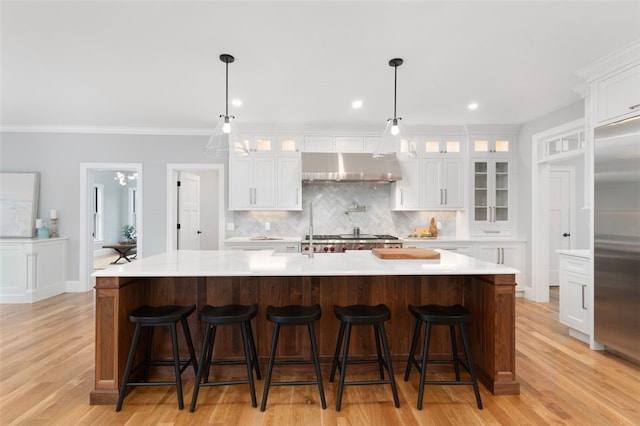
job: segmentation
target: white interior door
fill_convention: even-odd
[[[556,250],[571,248],[571,239],[570,235],[571,225],[571,209],[572,203],[571,174],[570,170],[552,170],[549,177],[549,269],[548,280],[549,286],[555,286],[559,285],[559,256]]]
[[[200,176],[182,171],[179,173],[178,200],[178,249],[185,250],[200,250]]]

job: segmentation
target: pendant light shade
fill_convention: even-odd
[[[235,58],[231,55],[227,54],[221,54],[220,59],[225,65],[225,114],[219,115],[220,118],[205,149],[205,153],[217,157],[222,157],[231,150],[235,149],[235,146],[240,143],[240,137],[237,124],[233,115],[229,115],[228,86],[228,68],[230,63],[234,62]]]
[[[382,135],[380,143],[375,151],[373,155],[376,158],[382,158],[386,154],[394,153],[398,152],[401,142],[406,139],[404,130],[401,122],[402,118],[397,116],[396,110],[397,90],[397,67],[403,64],[403,59],[399,58],[394,58],[389,61],[389,66],[394,67],[394,104],[393,117],[388,119],[386,126]]]

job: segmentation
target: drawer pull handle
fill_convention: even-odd
[[[584,309],[586,310],[587,308],[585,304],[585,291],[586,285],[582,285],[582,309]]]

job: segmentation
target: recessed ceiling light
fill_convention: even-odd
[[[468,104],[468,109],[471,110],[476,110],[478,107],[479,106],[478,103],[474,102]]]
[[[232,103],[233,106],[237,107],[241,107],[242,105],[242,100],[238,99],[233,99],[231,103]]]
[[[361,100],[356,100],[352,102],[352,108],[355,109],[360,109],[363,105],[363,101]]]

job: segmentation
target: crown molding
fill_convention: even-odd
[[[577,75],[589,82],[599,79],[612,72],[621,71],[621,68],[640,62],[640,38],[628,44],[578,71]]]
[[[81,126],[1,126],[0,132],[5,133],[60,133],[83,134],[110,134],[133,135],[176,135],[180,136],[191,135],[200,136],[204,135],[207,136],[211,135],[213,129],[190,129],[168,128],[115,127]]]

